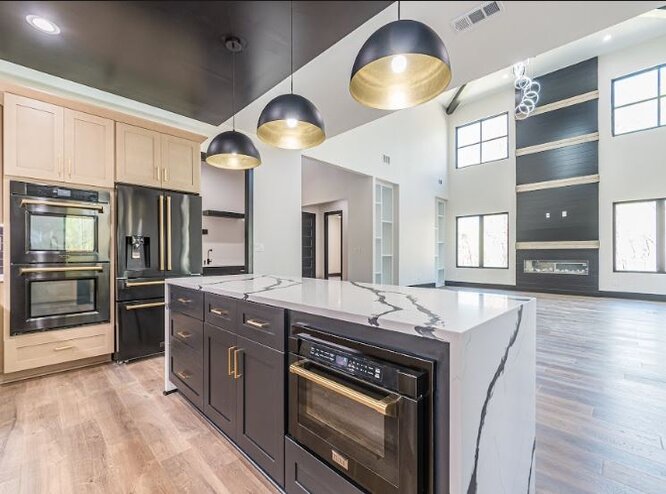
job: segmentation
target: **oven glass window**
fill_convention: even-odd
[[[73,280],[41,281],[34,281],[30,283],[30,317],[34,318],[87,312],[94,311],[96,307],[95,299],[96,289],[96,279],[75,279]]]
[[[95,252],[96,220],[95,216],[30,214],[30,243],[29,250],[34,251]]]

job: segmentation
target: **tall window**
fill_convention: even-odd
[[[490,268],[508,268],[508,213],[500,213],[484,215],[464,216],[456,218],[457,234],[457,267]]]
[[[612,85],[613,127],[613,134],[617,135],[654,128],[666,125],[666,64],[632,74],[613,80]]]
[[[508,112],[499,115],[479,120],[456,128],[457,168],[461,168],[504,159],[508,158]]]
[[[666,272],[666,199],[617,203],[614,206],[615,271],[635,272],[662,273]]]

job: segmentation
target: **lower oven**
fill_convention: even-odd
[[[426,438],[431,374],[427,368],[419,368],[420,358],[414,367],[403,365],[410,361],[408,356],[372,347],[372,356],[368,354],[369,346],[345,340],[344,345],[336,338],[334,343],[328,335],[306,328],[293,328],[290,338],[289,373],[289,436],[366,491],[372,493],[423,493],[428,489],[428,451]]]
[[[10,334],[14,335],[37,331],[49,330],[110,321],[110,263],[78,263],[76,264],[16,264],[11,266],[11,301]]]

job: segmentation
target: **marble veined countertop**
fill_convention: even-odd
[[[495,318],[515,310],[532,299],[524,297],[438,289],[403,287],[354,282],[254,274],[223,276],[202,276],[168,279],[168,284],[205,291],[211,293],[371,326],[438,339],[449,340]]]

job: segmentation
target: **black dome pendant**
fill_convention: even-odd
[[[428,101],[440,94],[448,87],[452,76],[448,52],[444,44],[435,31],[423,23],[411,20],[397,20],[386,25],[375,31],[360,49],[353,66],[349,87],[351,95],[360,103],[369,107],[387,110],[396,110],[415,106]]]
[[[325,132],[323,119],[319,111],[314,104],[304,97],[297,94],[283,94],[270,101],[260,115],[257,127],[257,135],[264,142],[282,149],[306,149],[322,143],[325,139]]]
[[[261,164],[261,158],[257,149],[251,139],[247,136],[235,130],[235,54],[243,50],[243,46],[240,39],[236,37],[228,37],[225,41],[225,45],[232,54],[232,126],[233,130],[220,133],[209,144],[206,155],[206,162],[210,165],[220,168],[234,170],[245,170],[255,168]]]

